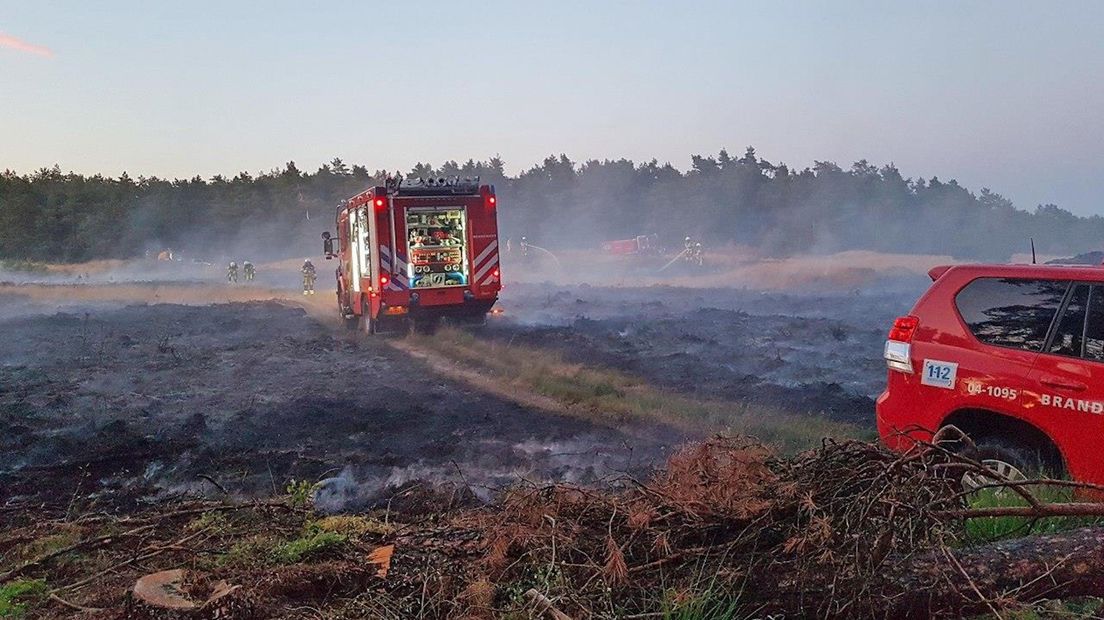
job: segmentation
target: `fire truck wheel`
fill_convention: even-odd
[[[440,319],[437,317],[423,317],[413,321],[412,328],[415,333],[431,335],[436,332],[440,324]]]
[[[976,442],[976,451],[971,450],[969,456],[983,464],[994,476],[977,473],[965,473],[961,481],[964,488],[971,489],[996,481],[1017,481],[1040,477],[1061,478],[1064,474],[1060,462],[1048,450],[1035,448],[1024,442],[1001,436],[980,437]]]
[[[343,315],[343,321],[347,330],[353,331],[357,330],[359,326],[359,322],[357,317],[347,317]]]
[[[366,334],[376,334],[378,330],[377,321],[371,319],[370,315],[364,314],[359,317],[358,326],[358,330]]]

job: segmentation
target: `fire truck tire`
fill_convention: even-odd
[[[414,332],[421,334],[431,334],[435,333],[440,325],[440,317],[424,317],[414,320],[412,327]]]
[[[359,321],[357,317],[347,317],[343,315],[343,321],[347,330],[354,331],[359,328]]]
[[[370,335],[378,333],[378,322],[372,319],[369,314],[364,314],[359,317],[358,326],[358,330]]]

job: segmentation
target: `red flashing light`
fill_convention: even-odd
[[[897,318],[889,333],[889,340],[906,343],[911,343],[919,324],[919,318],[915,316],[910,315]]]
[[[496,204],[496,197],[494,196],[490,196],[488,199],[489,204],[493,206],[494,205]]]
[[[381,288],[385,287],[388,284],[389,280],[388,276],[384,275],[380,275],[380,280]]]
[[[384,200],[381,198],[376,198],[375,201],[375,205],[376,207],[380,207],[384,206]]]
[[[496,269],[493,270],[493,275],[496,279],[500,277],[500,270],[496,268]]]

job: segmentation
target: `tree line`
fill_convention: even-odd
[[[1003,260],[1029,248],[1029,237],[1043,253],[1072,254],[1099,248],[1104,235],[1104,217],[1079,217],[1050,203],[1025,211],[986,187],[975,193],[951,180],[905,178],[894,165],[875,166],[864,160],[845,168],[825,160],[800,170],[764,160],[750,146],[739,159],[722,150],[715,156],[692,156],[692,167],[684,172],[655,160],[639,164],[625,159],[578,162],[554,155],[514,176],[506,173],[502,159],[417,165],[406,176],[477,176],[497,187],[501,234],[555,248],[592,248],[607,240],[656,233],[671,246],[690,234],[710,246],[737,244],[751,246],[770,256],[861,249],[891,252],[949,254],[959,258]],[[334,209],[341,200],[382,181],[387,173],[334,159],[313,173],[301,171],[292,161],[283,168],[255,175],[243,172],[231,177],[176,179],[88,176],[63,172],[57,166],[22,175],[7,170],[0,175],[0,258],[60,262],[129,257],[166,248],[197,257],[252,254],[258,258],[318,253],[320,231],[333,228]]]

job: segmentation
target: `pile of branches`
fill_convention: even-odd
[[[748,613],[794,613],[836,616],[874,613],[878,604],[880,567],[892,553],[898,558],[940,545],[954,525],[943,516],[944,506],[959,493],[953,480],[933,474],[933,467],[948,460],[941,453],[929,451],[905,459],[862,441],[826,442],[822,448],[790,461],[776,459],[764,446],[743,438],[718,437],[685,447],[670,458],[667,468],[645,484],[631,479],[624,492],[613,494],[564,485],[512,490],[498,507],[471,517],[486,535],[485,556],[470,591],[491,593],[488,584],[509,583],[531,586],[569,617],[651,612],[705,596],[720,605],[738,604]],[[489,596],[479,603],[489,610],[494,602]]]

